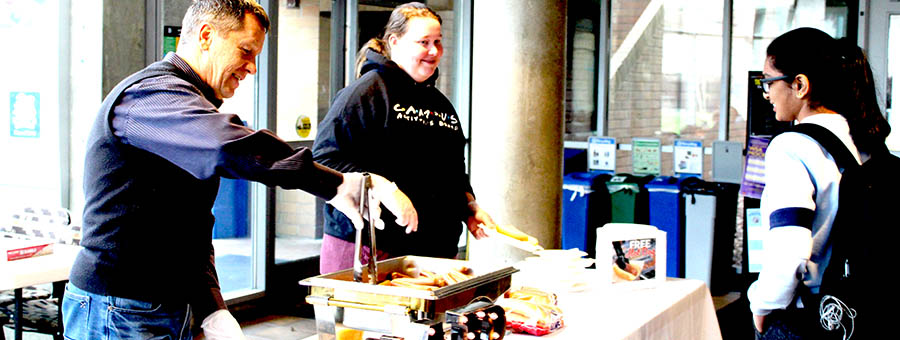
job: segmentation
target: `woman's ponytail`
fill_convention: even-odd
[[[835,79],[846,82],[848,92],[845,104],[838,111],[847,119],[854,142],[861,151],[871,153],[885,150],[885,140],[891,129],[889,124],[883,115],[878,104],[873,74],[864,51],[848,38],[837,39],[836,49],[840,55],[842,79]]]
[[[355,70],[356,78],[360,78],[362,74],[362,67],[367,59],[366,55],[368,50],[371,50],[388,58],[390,58],[390,53],[389,46],[384,40],[377,38],[372,38],[358,51],[356,61]]]

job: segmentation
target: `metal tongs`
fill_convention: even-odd
[[[376,260],[376,242],[374,224],[374,220],[370,212],[369,205],[370,201],[369,196],[369,191],[372,187],[371,177],[368,173],[364,173],[360,191],[359,208],[360,215],[363,217],[364,227],[356,230],[353,269],[353,279],[357,282],[367,282],[376,286],[378,280]],[[363,237],[363,229],[368,229],[370,242],[369,249],[368,274],[368,278],[363,279],[363,266],[361,261]],[[378,218],[378,215],[373,217]]]

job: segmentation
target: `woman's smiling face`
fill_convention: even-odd
[[[410,75],[417,82],[423,82],[432,76],[437,68],[443,53],[441,26],[436,19],[428,17],[415,17],[408,20],[407,31],[402,37],[394,35],[390,36],[388,42],[391,47],[391,60]]]
[[[769,84],[769,92],[763,95],[773,106],[775,113],[776,120],[785,122],[789,122],[797,119],[801,109],[804,103],[795,95],[794,86],[794,79],[777,80]],[[771,57],[767,57],[763,69],[763,77],[766,78],[778,77],[784,74],[775,68]]]

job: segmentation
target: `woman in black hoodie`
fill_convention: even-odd
[[[410,198],[419,215],[419,229],[414,233],[404,233],[387,211],[381,216],[387,227],[377,231],[378,258],[411,255],[452,258],[457,255],[462,221],[477,239],[486,236],[478,224],[495,225],[490,217],[476,202],[465,169],[464,150],[466,143],[458,117],[451,103],[434,85],[438,75],[437,68],[443,53],[440,16],[423,4],[414,2],[398,6],[392,13],[382,38],[373,38],[361,49],[357,63],[357,80],[337,93],[329,111],[320,125],[313,149],[315,161],[340,171],[367,171],[380,174],[392,181]],[[326,273],[352,267],[354,227],[342,213],[327,204],[325,210],[325,228],[321,254],[320,271]]]

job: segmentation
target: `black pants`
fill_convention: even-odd
[[[795,308],[784,310],[778,310],[774,311],[767,316],[765,320],[765,328],[763,334],[755,330],[757,340],[800,340],[841,339],[843,334],[839,332],[833,332],[827,333],[821,326],[819,322],[817,309],[803,308],[799,309]]]
[[[784,310],[776,310],[765,317],[764,332],[760,333],[754,326],[757,340],[792,340],[809,339],[801,328],[802,320],[798,320],[797,314]]]

